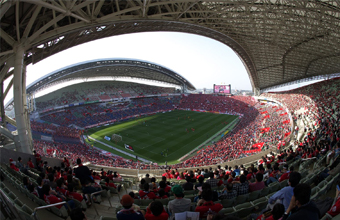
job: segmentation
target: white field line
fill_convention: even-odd
[[[105,143],[95,139],[89,136],[88,136],[90,139],[94,141],[104,145],[119,152],[129,156],[135,158],[136,155],[126,152],[120,149],[114,147]],[[138,159],[145,162],[150,163],[151,161],[140,157],[139,155],[138,158]]]

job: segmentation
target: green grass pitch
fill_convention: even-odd
[[[154,115],[133,119],[112,125],[103,127],[90,129],[87,134],[93,138],[120,149],[159,164],[164,164],[166,160],[168,164],[179,163],[178,159],[192,150],[214,135],[222,129],[227,126],[224,122],[231,123],[238,116],[220,114],[206,113],[188,111],[176,110],[170,112],[162,113],[158,113]],[[114,133],[122,136],[123,141],[116,143],[104,139],[104,136],[112,137]],[[92,141],[91,143],[95,146],[116,154],[118,152]],[[128,150],[124,148],[124,144],[128,144],[133,147],[134,152]],[[193,132],[191,128],[196,129]]]

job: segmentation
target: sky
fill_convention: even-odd
[[[174,71],[183,76],[198,89],[212,89],[213,84],[231,84],[232,89],[252,90],[249,77],[243,64],[235,52],[226,45],[212,39],[198,35],[174,32],[144,32],[146,33],[126,34],[102,39],[83,44],[58,53],[43,60],[33,65],[27,65],[27,85],[49,73],[67,66],[81,62],[104,58],[126,58],[143,60],[158,64]],[[5,99],[11,98],[13,91]]]

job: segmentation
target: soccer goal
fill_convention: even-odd
[[[117,134],[113,134],[112,137],[112,141],[116,142],[117,143],[122,141],[122,136]]]

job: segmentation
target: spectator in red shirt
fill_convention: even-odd
[[[105,185],[108,187],[112,187],[116,189],[117,187],[114,183],[110,182],[110,181],[109,177],[106,177],[105,180]]]
[[[34,150],[33,152],[36,159],[36,163],[37,167],[40,162],[41,160],[42,162],[41,155]]]
[[[65,166],[66,167],[70,167],[70,165],[69,161],[65,156],[63,161]]]
[[[148,183],[144,183],[144,190],[140,190],[139,193],[140,198],[143,199],[155,199],[156,197],[155,193],[151,191],[149,191],[149,189],[150,185]]]
[[[82,202],[82,201],[84,198],[82,194],[78,193],[73,191],[73,185],[71,182],[68,186],[69,195],[68,196],[69,198],[77,200],[80,202]]]
[[[50,194],[50,186],[49,186],[45,184],[42,188],[44,195],[44,199],[47,204],[53,204],[58,203],[64,201],[60,198],[59,198],[52,194]],[[67,202],[71,209],[75,208],[74,207],[74,201],[71,200]],[[59,206],[55,206],[59,209],[63,206],[61,205],[57,205]],[[65,203],[65,208],[68,208],[66,204]]]
[[[176,180],[179,175],[179,173],[177,169],[176,170],[174,178],[175,178]]]
[[[172,188],[165,183],[167,182],[161,181],[159,183],[159,189],[157,190],[164,189],[165,193],[165,194],[169,196],[169,193],[171,189]]]
[[[95,172],[93,172],[92,175],[93,179],[96,180],[101,180],[101,177]]]
[[[253,178],[255,178],[255,173],[254,175],[253,168],[251,167],[248,168],[248,173],[246,177],[248,181],[249,180]]]
[[[336,190],[334,201],[331,208],[330,209],[327,213],[332,216],[332,217],[337,216],[340,214],[340,192],[337,187]],[[340,187],[340,181],[338,181],[336,185]]]
[[[34,168],[34,166],[32,162],[31,158],[29,158],[27,164],[29,168]]]
[[[282,219],[282,217],[285,211],[284,205],[279,203],[277,204],[275,204],[275,205],[271,211],[271,215],[270,216],[266,218],[265,216],[267,215],[263,214],[257,217],[256,220],[264,220],[262,219],[269,220],[278,220]]]
[[[164,170],[166,171],[162,174],[162,178],[164,176],[168,179],[170,176],[167,170]]]
[[[56,181],[57,185],[56,191],[62,195],[68,197],[69,195],[69,191],[66,189],[65,188],[63,180],[63,178],[62,178],[60,179],[59,179]]]
[[[165,191],[162,187],[160,190],[159,188],[158,195],[157,197],[156,195],[156,199],[165,199],[169,197],[165,194]]]
[[[16,167],[14,163],[15,163],[12,158],[9,159],[10,167],[10,168],[18,172],[19,170],[20,169]]]
[[[282,173],[284,173],[280,176],[279,181],[280,182],[281,182],[287,179],[289,179],[289,175],[291,171],[292,172],[294,171],[294,167],[292,166],[291,166],[289,171],[288,169],[288,164],[285,164],[283,167]]]
[[[168,220],[169,215],[168,214],[165,210],[162,203],[159,201],[152,201],[147,208],[146,214],[145,215],[145,219],[148,220]]]
[[[208,214],[209,209],[210,210],[214,212],[216,214],[223,208],[222,204],[218,203],[215,204],[212,200],[213,198],[213,193],[211,189],[206,189],[208,190],[203,190],[201,195],[202,197],[203,198],[199,200],[196,207],[195,212],[200,212],[200,218],[206,218]]]

